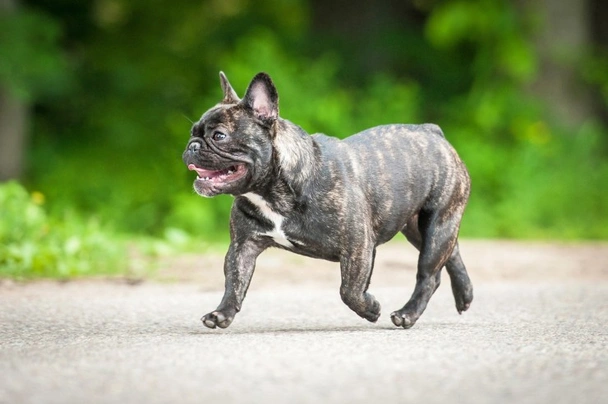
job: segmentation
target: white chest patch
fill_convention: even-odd
[[[293,244],[288,240],[281,227],[284,217],[272,210],[269,204],[260,195],[253,193],[247,193],[242,195],[259,208],[260,212],[269,220],[274,224],[274,228],[270,231],[263,234],[272,238],[277,243],[286,247],[293,247]]]

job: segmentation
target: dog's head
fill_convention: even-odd
[[[182,159],[189,169],[198,173],[193,187],[199,195],[209,197],[219,194],[227,194],[238,195],[248,192],[272,171],[273,147],[273,138],[278,117],[278,94],[272,81],[266,73],[259,73],[252,80],[242,100],[237,96],[224,74],[220,72],[220,78],[224,96],[221,102],[203,114],[200,120],[193,125],[190,138]]]

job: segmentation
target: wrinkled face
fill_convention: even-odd
[[[255,118],[252,113],[240,103],[232,104],[226,104],[222,103],[207,111],[197,123],[192,127],[191,136],[182,157],[189,170],[196,172],[197,176],[194,182],[194,189],[201,196],[210,197],[219,194],[227,194],[238,195],[250,191],[257,181],[265,176],[270,169],[272,154],[272,144],[268,127],[261,121]]]

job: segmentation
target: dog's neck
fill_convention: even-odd
[[[304,190],[308,182],[314,178],[316,169],[318,168],[320,156],[318,148],[313,139],[309,134],[300,127],[287,120],[280,119],[276,121],[275,134],[273,144],[279,164],[280,170],[280,176],[297,194],[301,194]]]
[[[307,189],[312,185],[320,164],[320,153],[319,148],[312,136],[298,126],[289,121],[280,118],[274,123],[273,150],[273,158],[277,161],[273,166],[278,171],[266,176],[266,181],[259,183],[257,187],[249,191],[263,196],[266,202],[270,204],[271,208],[276,211],[287,211],[295,209],[293,204],[305,203],[306,195],[309,193]],[[290,195],[290,198],[285,198],[284,195]]]

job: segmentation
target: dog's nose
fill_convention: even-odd
[[[188,149],[190,152],[194,153],[198,151],[201,147],[201,146],[200,142],[193,142],[189,144]]]

